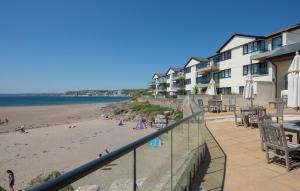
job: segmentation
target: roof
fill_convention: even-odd
[[[293,44],[287,45],[277,49],[270,51],[253,55],[252,54],[250,58],[253,60],[264,60],[268,59],[285,55],[294,53],[298,51],[300,51],[300,43],[295,43]]]
[[[196,60],[200,62],[204,62],[208,61],[208,59],[203,57],[191,57],[188,61],[184,66],[183,68],[187,68],[186,67],[192,59]]]
[[[153,79],[156,74],[158,77],[163,77],[167,75],[164,73],[155,73],[152,78]]]
[[[183,68],[180,68],[170,67],[167,71],[165,75],[171,70],[173,70],[175,72],[179,72],[183,70]]]
[[[218,50],[217,51],[218,54],[232,39],[237,36],[246,37],[247,37],[258,39],[266,38],[263,36],[252,35],[244,34],[237,33],[233,34]]]
[[[271,33],[265,36],[266,38],[278,35],[279,33],[286,32],[299,28],[300,28],[300,23],[296,23],[298,24],[291,25],[278,31]]]

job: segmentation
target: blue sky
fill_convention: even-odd
[[[179,67],[183,66],[191,56],[210,56],[234,33],[240,33],[264,35],[300,21],[300,1],[293,0],[281,1],[262,0],[240,1],[220,1],[212,0],[208,1],[194,0],[90,0],[86,1],[67,0],[29,1],[1,0],[0,8],[0,93],[64,92],[68,90],[95,89],[145,88],[151,79],[153,72],[165,72],[170,66]]]

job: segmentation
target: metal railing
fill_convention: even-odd
[[[93,185],[104,190],[189,190],[193,179],[200,168],[200,162],[204,159],[205,143],[201,132],[205,125],[204,120],[203,109],[200,109],[199,111],[162,129],[156,131],[140,139],[99,158],[85,164],[58,177],[43,184],[37,186],[30,189],[32,191],[40,191],[59,190],[71,186],[73,190],[82,187],[87,187]]]

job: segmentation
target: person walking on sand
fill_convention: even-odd
[[[10,170],[8,170],[6,171],[9,177],[9,187],[10,191],[14,191],[14,183],[15,179],[14,178],[14,173]]]
[[[5,119],[5,123],[8,124],[9,121],[6,117]]]

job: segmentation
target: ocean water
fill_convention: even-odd
[[[84,97],[62,96],[40,96],[32,95],[28,96],[18,95],[0,95],[0,107],[22,106],[39,106],[60,105],[65,105],[82,104],[103,103],[123,102],[126,101],[130,100],[130,97],[110,97],[106,96]]]

